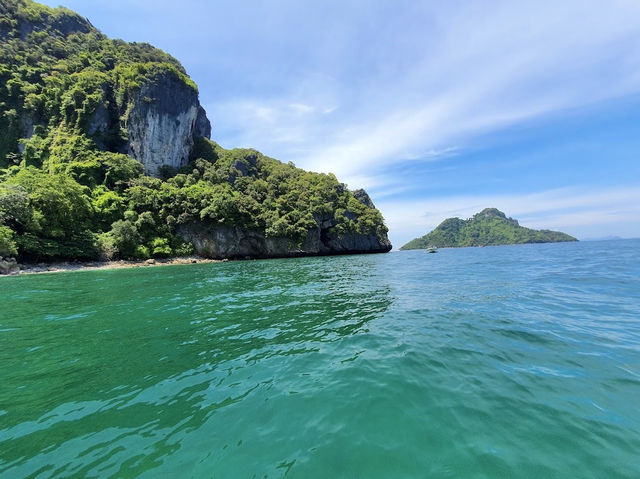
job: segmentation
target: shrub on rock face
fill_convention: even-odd
[[[165,258],[171,256],[172,252],[170,247],[169,242],[166,238],[156,238],[152,241],[151,248],[151,253],[153,257],[160,258]]]
[[[134,254],[131,256],[135,259],[146,259],[150,258],[150,252],[148,247],[144,245],[138,245],[135,250]]]
[[[14,232],[9,228],[5,226],[0,226],[0,257],[12,257],[18,255],[16,244],[13,240]]]
[[[109,261],[113,259],[117,256],[118,252],[113,236],[109,233],[103,233],[97,236],[97,240],[100,259],[105,261]]]
[[[179,241],[179,244],[173,248],[173,254],[176,256],[189,256],[194,254],[195,250],[193,244],[184,242],[185,241]]]
[[[119,220],[112,224],[112,228],[109,234],[111,237],[116,250],[119,257],[124,258],[139,257],[137,250],[139,243],[139,237],[137,229],[133,223],[129,220]],[[146,256],[148,258],[148,251]]]
[[[116,221],[122,217],[125,209],[125,204],[124,199],[117,192],[106,189],[103,185],[92,191],[92,204],[94,211],[95,222],[97,227],[103,229],[107,229]]]
[[[125,189],[130,181],[142,175],[143,171],[142,165],[135,160],[123,154],[111,153],[105,152],[101,157],[101,162],[105,172],[104,183],[107,188],[120,190]]]

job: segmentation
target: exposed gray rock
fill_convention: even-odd
[[[201,137],[210,138],[211,134],[211,125],[209,120],[207,117],[205,109],[201,106],[199,106],[195,127],[194,134],[195,137]]]
[[[501,211],[496,208],[485,208],[480,212],[474,215],[472,219],[489,219],[493,218],[504,219],[506,220],[515,226],[519,226],[518,221],[512,218],[507,218],[505,214]]]
[[[103,149],[107,149],[107,146],[104,141],[104,138],[107,137],[111,128],[111,118],[105,101],[102,101],[98,106],[89,121],[87,128],[87,132],[94,140],[99,148]]]
[[[24,21],[20,21],[18,27],[20,38],[20,39],[24,41],[29,34],[33,31],[35,26],[32,22]]]
[[[25,113],[20,116],[22,127],[22,139],[27,140],[33,136],[34,132],[34,125],[33,118],[29,115]],[[25,144],[22,142],[18,142],[18,150],[20,154],[23,154],[25,149]]]
[[[40,20],[34,21],[22,19],[18,24],[18,28],[20,39],[24,40],[34,31],[39,31],[43,30],[50,25],[51,30],[55,31],[64,36],[74,33],[88,33],[94,28],[89,21],[79,15],[67,10],[66,15],[59,15],[50,17],[49,14],[44,14]]]
[[[367,235],[354,233],[350,233],[339,237],[329,238],[324,244],[327,254],[335,254],[357,252],[357,253],[374,252],[387,252],[391,250],[392,246],[386,236],[382,239],[375,235]]]
[[[194,135],[209,136],[211,128],[203,109],[199,104],[197,91],[192,88],[170,71],[157,74],[146,82],[134,96],[133,105],[126,120],[126,127],[129,135],[127,149],[128,154],[143,164],[146,173],[157,177],[161,166],[168,166],[178,168],[185,165],[188,161],[193,144]]]
[[[199,255],[210,258],[269,258],[358,253],[379,253],[388,252],[391,248],[391,244],[384,234],[382,238],[375,235],[351,234],[340,236],[332,236],[326,229],[316,228],[309,231],[305,240],[299,245],[293,243],[290,239],[281,237],[265,237],[261,231],[243,229],[238,227],[222,225],[206,226],[198,224],[193,224],[182,228],[178,230],[185,240],[191,242]]]
[[[66,36],[73,33],[89,33],[94,29],[93,25],[89,21],[89,20],[81,16],[70,11],[69,11],[64,15],[59,15],[54,18],[51,24],[57,30],[61,33]]]
[[[361,203],[368,207],[373,208],[375,208],[374,204],[371,199],[367,193],[364,189],[357,189],[352,192],[353,196]]]
[[[352,233],[339,235],[335,232],[336,220],[331,214],[313,216],[317,226],[309,230],[303,242],[300,245],[285,237],[266,237],[263,231],[246,229],[234,226],[220,225],[208,225],[197,222],[182,226],[178,231],[186,241],[191,242],[198,254],[205,257],[218,259],[231,258],[266,258],[363,253],[381,253],[390,251],[392,246],[385,232],[381,230],[371,234]],[[236,161],[231,165],[242,174],[247,174],[251,166],[255,165],[257,158],[248,156],[245,161]],[[357,190],[353,195],[365,205],[374,208],[373,203],[365,190]],[[354,221],[358,218],[356,214],[348,210],[343,213],[347,218]]]
[[[236,160],[231,163],[231,170],[229,174],[229,183],[234,186],[237,175],[238,176],[234,170],[240,173],[240,176],[247,176],[250,174],[251,168],[256,167],[258,155],[256,151],[255,153],[249,154],[244,158]]]
[[[19,266],[17,262],[14,258],[7,258],[3,259],[0,259],[0,274],[15,274],[19,272]]]
[[[248,163],[241,160],[237,160],[233,162],[232,161],[231,167],[236,169],[240,172],[242,176],[246,176],[248,175],[250,170],[250,166]]]
[[[352,221],[358,220],[356,219],[358,218],[357,214],[349,210],[345,210],[344,213],[343,213],[346,218]]]

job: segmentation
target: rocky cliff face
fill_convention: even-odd
[[[218,259],[229,258],[265,258],[366,253],[385,253],[391,250],[391,244],[385,234],[381,235],[348,234],[341,236],[333,236],[329,234],[328,229],[320,226],[309,231],[305,240],[299,245],[294,244],[290,239],[279,237],[265,237],[263,232],[225,225],[207,226],[193,224],[183,228],[179,231],[185,240],[193,244],[198,254],[205,257]]]
[[[286,237],[267,237],[263,231],[247,229],[235,226],[223,225],[208,225],[198,222],[183,226],[178,231],[185,241],[193,244],[197,253],[202,256],[215,259],[232,258],[264,258],[367,253],[385,253],[393,249],[385,229],[382,224],[373,232],[367,234],[355,233],[338,234],[335,228],[338,222],[332,214],[314,216],[316,226],[308,230],[305,239],[299,244]],[[251,165],[255,165],[256,159],[255,155],[249,155],[244,162],[237,161],[232,164],[241,174],[247,175]],[[361,203],[370,208],[376,208],[366,190],[360,189],[353,192],[353,196]],[[351,220],[356,220],[359,215],[346,209],[344,216]],[[234,183],[235,176],[229,180]]]
[[[196,137],[210,138],[211,126],[204,109],[199,103],[197,91],[170,71],[165,71],[147,80],[133,96],[130,105],[124,105],[121,111],[116,107],[112,85],[104,84],[102,100],[91,115],[85,130],[100,149],[108,151],[118,151],[128,154],[142,164],[146,175],[158,176],[162,166],[179,168],[187,164]],[[34,133],[34,120],[27,112],[20,116],[21,138],[28,140]],[[126,144],[113,143],[114,134],[120,127],[128,131]],[[21,155],[25,151],[24,143],[18,143],[18,150]]]
[[[64,9],[60,9],[61,13],[63,11],[65,15],[51,15],[47,13],[43,13],[40,20],[34,21],[30,19],[19,18],[15,27],[18,33],[19,39],[25,40],[29,34],[46,30],[52,28],[59,32],[65,36],[75,33],[87,33],[95,29],[88,20],[69,10]],[[10,24],[6,22],[0,22],[0,40],[5,39],[10,36],[11,32]],[[11,5],[4,6],[0,4],[0,13],[5,13],[3,9],[12,9]]]
[[[147,81],[134,96],[133,105],[126,120],[126,128],[128,132],[127,153],[144,165],[146,175],[158,176],[159,170],[163,165],[178,168],[185,165],[188,161],[193,144],[194,136],[210,137],[211,127],[204,110],[199,104],[197,92],[170,72],[165,72]]]
[[[0,5],[0,55],[3,64],[0,70],[0,107],[3,111],[0,117],[0,167],[6,166],[6,153],[24,154],[26,141],[34,135],[45,136],[53,129],[60,128],[89,136],[100,150],[127,153],[142,164],[147,175],[157,176],[162,165],[179,168],[187,163],[196,137],[210,137],[211,126],[198,100],[197,88],[176,60],[149,45],[110,41],[85,18],[65,8],[53,9],[24,0],[7,0]],[[23,60],[14,53],[27,51],[32,69],[28,74],[21,73]],[[28,106],[21,85],[28,85],[29,99]],[[58,79],[49,83],[42,80],[49,77]],[[9,89],[3,86],[10,78],[12,82]],[[80,64],[87,66],[84,70],[78,68]],[[90,59],[96,64],[89,68]]]
[[[382,216],[364,190],[351,192],[332,175],[310,173],[248,149],[227,150],[210,141],[211,125],[199,101],[197,87],[177,60],[150,45],[108,39],[87,20],[64,8],[55,9],[27,0],[1,0],[0,13],[0,170],[15,166],[1,180],[24,186],[26,197],[53,198],[34,203],[33,216],[47,218],[47,226],[41,228],[38,222],[4,215],[13,249],[22,258],[88,258],[101,253],[123,258],[184,254],[188,247],[175,240],[178,233],[193,243],[200,254],[216,258],[289,256],[381,252],[391,250]],[[105,208],[74,207],[56,214],[63,204],[48,193],[59,190],[74,199],[68,204],[89,205],[99,198]],[[179,168],[196,159],[184,174],[164,177],[163,167]],[[139,166],[124,153],[143,165],[145,174],[163,178],[162,182],[141,180]],[[172,192],[150,201],[158,184]],[[135,246],[126,238],[135,238]],[[29,69],[23,66],[28,57]]]
[[[178,232],[185,240],[193,244],[197,253],[202,256],[215,259],[232,258],[266,258],[368,253],[387,253],[393,248],[381,224],[375,233],[365,234],[353,233],[337,234],[334,229],[337,223],[333,215],[324,217],[315,217],[316,227],[307,231],[306,238],[298,245],[289,238],[281,237],[266,237],[263,231],[246,229],[234,226],[222,225],[205,225],[201,223],[194,223],[181,227]],[[376,208],[365,190],[360,189],[353,192],[354,197],[367,207]],[[350,219],[356,219],[358,215],[348,210],[343,213]]]
[[[103,84],[102,100],[95,110],[85,130],[101,150],[114,150],[126,153],[141,163],[147,175],[158,176],[161,168],[165,166],[180,168],[188,162],[195,138],[200,137],[210,138],[211,126],[204,109],[199,103],[197,91],[171,70],[165,70],[156,73],[145,80],[139,89],[132,93],[130,101],[117,108],[112,85]],[[126,130],[127,138],[125,145],[112,142],[119,128]],[[25,131],[25,138],[30,137],[33,130],[32,125],[29,134]]]
[[[358,189],[353,191],[353,194],[356,199],[360,202],[366,206],[371,208],[375,208],[375,206],[373,202],[367,192],[363,189]]]
[[[195,139],[199,137],[211,138],[211,126],[204,109],[199,103],[197,91],[172,71],[166,70],[157,73],[144,81],[139,89],[131,94],[130,102],[117,107],[112,84],[103,84],[102,99],[88,121],[85,131],[101,150],[124,152],[144,165],[145,174],[158,177],[162,166],[179,168],[187,164]],[[33,135],[34,128],[32,119],[26,114],[22,120],[23,130],[23,138],[28,139]],[[127,131],[127,140],[123,145],[120,140],[113,142],[121,128]],[[20,145],[20,153],[24,151],[24,146]]]

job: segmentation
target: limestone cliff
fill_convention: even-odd
[[[208,226],[198,224],[184,227],[180,231],[184,239],[193,244],[197,253],[202,256],[210,258],[260,258],[333,255],[338,254],[373,253],[385,253],[391,250],[391,244],[385,234],[380,235],[351,233],[344,235],[330,235],[329,228],[316,227],[309,231],[303,243],[298,245],[285,237],[266,237],[262,231],[245,229],[233,226],[220,225]]]
[[[57,259],[138,258],[177,256],[196,252],[213,258],[266,257],[385,252],[391,248],[382,216],[364,190],[351,191],[333,175],[309,172],[249,149],[225,149],[210,140],[211,125],[198,97],[198,89],[178,60],[149,44],[109,39],[83,17],[63,8],[52,8],[27,0],[1,0],[0,11],[0,121],[0,243],[21,261],[48,261]]]
[[[52,9],[26,0],[6,0],[0,7],[0,81],[9,88],[0,88],[0,105],[3,110],[0,120],[0,169],[18,160],[29,147],[29,140],[35,135],[41,138],[47,136],[52,140],[61,133],[87,136],[103,151],[127,153],[141,163],[146,174],[157,177],[161,166],[183,167],[189,159],[195,137],[210,138],[211,126],[199,101],[197,88],[178,61],[167,54],[147,44],[110,40],[96,29],[88,20],[65,8]],[[24,58],[17,56],[15,52],[28,52],[30,62],[37,62],[36,68],[27,73],[23,66]],[[28,158],[29,162],[38,164],[46,160],[50,152],[45,152],[37,158]]]
[[[177,168],[187,164],[194,142],[194,136],[210,137],[211,127],[204,110],[199,104],[197,91],[169,70],[149,78],[135,94],[125,123],[128,134],[127,153],[144,165],[146,175],[157,176],[162,165]]]
[[[381,223],[365,232],[360,232],[356,229],[346,232],[340,232],[337,228],[339,221],[332,211],[322,214],[314,214],[314,226],[308,229],[303,241],[295,241],[285,236],[270,236],[263,230],[229,225],[213,224],[201,221],[195,221],[181,226],[178,231],[184,240],[192,244],[199,255],[210,258],[256,258],[314,256],[363,253],[385,253],[391,250],[392,246],[388,238],[386,227]],[[229,177],[229,181],[232,185],[239,177],[251,176],[251,171],[259,162],[259,154],[249,151],[243,160],[234,160],[231,165],[232,173]],[[375,205],[365,190],[359,189],[351,193],[357,202],[369,209],[375,210]],[[342,217],[352,220],[358,220],[357,208],[346,208],[342,213]],[[348,191],[343,183],[336,188],[343,193]]]

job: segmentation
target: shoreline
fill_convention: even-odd
[[[294,254],[290,255],[257,257],[231,258],[215,259],[194,255],[179,257],[161,258],[141,260],[93,261],[61,261],[49,263],[42,262],[38,263],[13,263],[16,269],[6,273],[0,273],[0,277],[62,272],[109,269],[137,268],[141,267],[219,263],[234,261],[289,258],[335,256],[365,254],[376,254],[385,253],[389,251],[355,251],[336,252],[329,254]]]
[[[157,259],[137,260],[97,261],[61,262],[29,264],[19,264],[20,270],[5,276],[15,276],[48,273],[54,273],[74,271],[133,268],[177,265],[219,263],[229,261],[224,259],[213,259],[196,256],[189,256],[187,257],[177,257]]]

